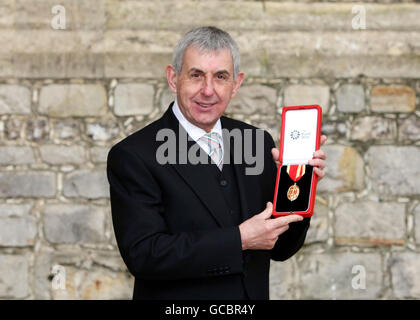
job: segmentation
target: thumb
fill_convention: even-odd
[[[271,217],[273,208],[273,204],[271,202],[267,202],[265,210],[260,213],[260,216],[265,219],[269,219]]]

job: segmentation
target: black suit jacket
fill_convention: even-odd
[[[291,224],[289,230],[282,234],[272,250],[252,250],[242,251],[239,229],[228,212],[217,181],[211,171],[211,164],[159,164],[156,158],[156,151],[163,142],[156,140],[157,131],[164,128],[172,129],[178,137],[179,123],[172,111],[172,103],[162,117],[116,144],[109,152],[107,171],[109,181],[113,224],[117,242],[122,258],[135,279],[133,299],[243,299],[245,290],[250,299],[269,299],[269,273],[270,259],[285,260],[297,252],[304,242],[310,219]],[[264,210],[267,202],[273,200],[276,175],[276,167],[271,155],[271,148],[275,146],[270,135],[264,130],[264,171],[259,175],[245,175],[246,163],[236,164],[234,168],[237,179],[243,221]],[[223,116],[221,120],[222,128],[243,130],[250,129],[253,133],[253,146],[255,151],[255,127]],[[188,149],[196,142],[188,141]],[[177,147],[177,160],[180,153]]]

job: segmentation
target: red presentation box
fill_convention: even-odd
[[[322,115],[322,108],[318,105],[307,105],[303,106],[294,106],[284,107],[282,111],[281,131],[279,152],[279,159],[280,163],[278,167],[275,192],[273,203],[273,216],[275,217],[296,214],[306,217],[311,217],[313,213],[316,192],[317,180],[317,176],[314,172],[312,166],[308,165],[308,161],[313,158],[314,151],[319,149],[320,145],[320,138]]]

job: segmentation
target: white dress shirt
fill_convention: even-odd
[[[177,102],[176,98],[172,108],[172,110],[179,122],[186,131],[189,136],[197,143],[198,143],[203,150],[209,155],[210,151],[208,144],[204,141],[199,138],[206,134],[206,131],[200,128],[188,121],[182,113]],[[216,123],[210,132],[214,132],[218,133],[218,139],[222,149],[222,154],[224,154],[224,148],[222,135],[222,131],[221,122],[219,118]]]

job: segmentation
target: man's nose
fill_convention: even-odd
[[[205,77],[204,81],[203,82],[202,94],[206,96],[212,96],[214,93],[214,86],[212,77]]]

